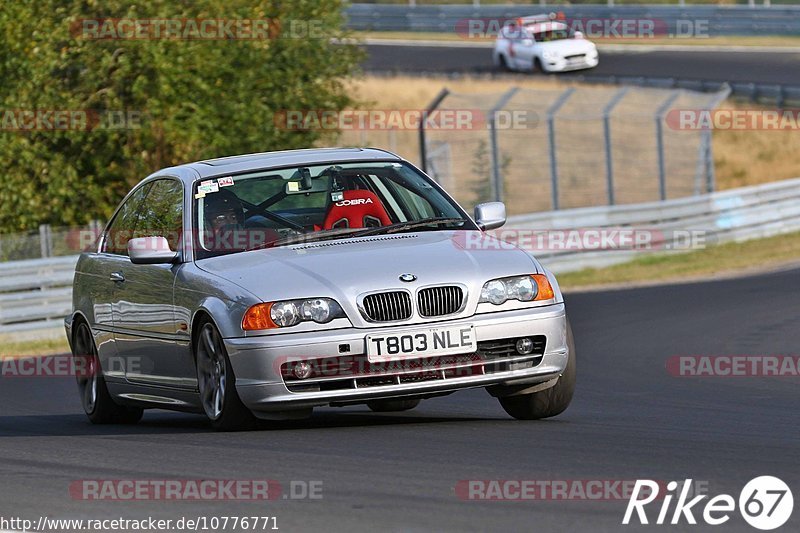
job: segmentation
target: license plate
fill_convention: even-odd
[[[432,328],[396,334],[372,334],[366,336],[367,355],[370,362],[433,356],[470,353],[476,350],[477,344],[473,325]]]

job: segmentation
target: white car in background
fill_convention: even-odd
[[[547,73],[593,68],[598,65],[599,59],[596,45],[583,37],[581,32],[571,32],[568,25],[564,22],[554,19],[554,15],[537,15],[520,18],[506,23],[500,31],[494,47],[493,58],[495,66],[504,69],[518,71],[530,71],[537,70]]]

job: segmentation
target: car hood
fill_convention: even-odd
[[[562,40],[540,43],[543,50],[554,52],[562,56],[581,54],[586,54],[594,50],[595,46],[591,41],[584,39],[566,39]]]
[[[355,308],[356,297],[366,292],[395,289],[414,289],[421,286],[460,282],[467,287],[470,302],[477,304],[477,297],[483,284],[490,279],[513,275],[539,272],[536,261],[526,252],[479,231],[435,231],[322,241],[239,253],[201,260],[196,263],[199,268],[241,286],[263,301],[318,297],[332,297],[345,307]],[[413,274],[418,279],[410,283],[399,281],[400,274]]]

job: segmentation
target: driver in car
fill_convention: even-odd
[[[204,239],[207,249],[216,250],[234,250],[239,251],[246,248],[245,244],[242,240],[244,227],[244,211],[241,201],[231,190],[220,190],[216,192],[207,194],[204,200],[204,206],[205,232]]]
[[[236,194],[229,190],[221,190],[217,192],[207,194],[204,200],[205,224],[205,242],[207,249],[221,251],[240,251],[269,245],[281,237],[274,229],[261,227],[258,222],[253,223],[252,219],[259,216],[252,217],[246,222],[243,204]]]

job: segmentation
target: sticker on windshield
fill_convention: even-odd
[[[231,177],[224,177],[218,179],[217,182],[219,186],[220,187],[234,186],[234,179]]]
[[[218,184],[212,181],[205,181],[200,183],[198,187],[198,194],[205,194],[218,192],[219,188]]]
[[[297,192],[300,190],[299,185],[300,187],[300,183],[295,181],[296,182],[291,181],[287,183],[287,187],[289,192]]]
[[[331,195],[331,201],[334,202],[338,202],[343,200],[344,196],[343,192],[332,192]]]

